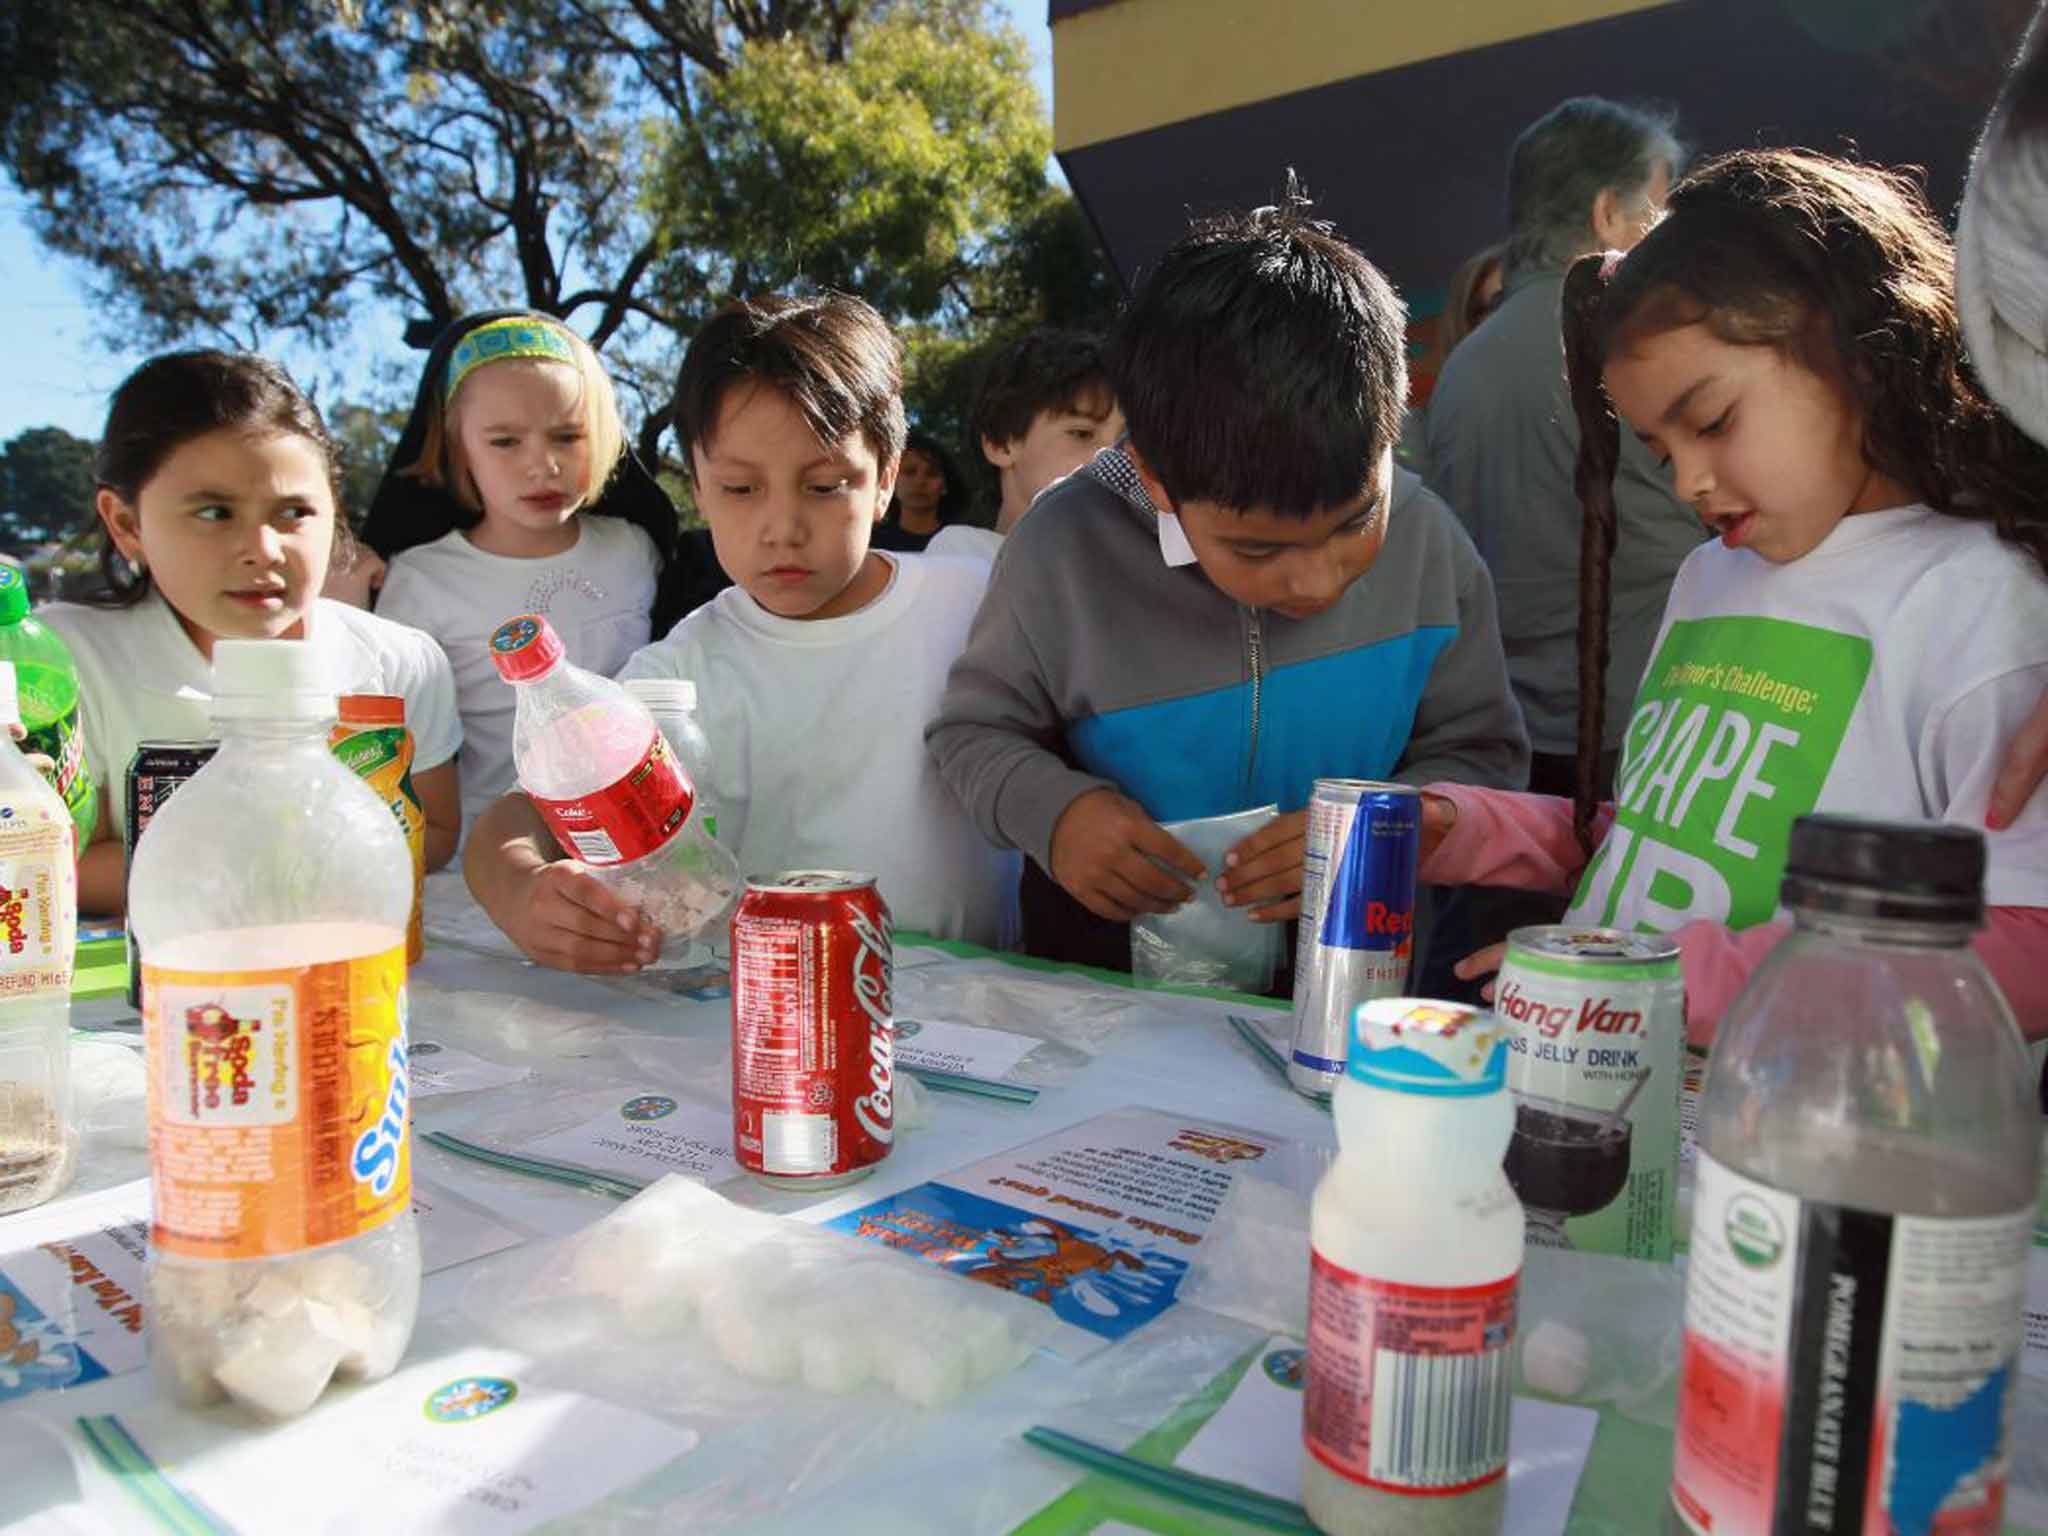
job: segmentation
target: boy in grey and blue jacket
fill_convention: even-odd
[[[1490,577],[1445,505],[1391,459],[1406,397],[1404,310],[1383,276],[1292,196],[1287,204],[1199,227],[1169,252],[1129,305],[1110,348],[1111,381],[1129,423],[1127,441],[1044,493],[997,558],[989,589],[926,740],[942,774],[992,841],[1024,850],[1066,896],[1026,885],[1026,939],[1038,954],[1128,966],[1113,925],[1184,902],[1190,880],[1215,877],[1225,900],[1262,921],[1286,921],[1299,910],[1305,805],[1317,777],[1444,779],[1515,788],[1527,780],[1528,742],[1506,678]],[[1209,871],[1157,824],[1270,804],[1282,812]]]

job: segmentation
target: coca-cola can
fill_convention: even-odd
[[[825,1189],[869,1175],[893,1145],[893,926],[873,876],[835,871],[793,871],[750,881],[732,922],[732,1044],[735,1154],[740,1165],[767,1185]]]

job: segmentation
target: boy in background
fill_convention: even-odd
[[[1508,684],[1490,578],[1448,509],[1391,459],[1406,399],[1404,310],[1384,277],[1291,194],[1287,204],[1197,227],[1164,258],[1129,305],[1109,348],[1108,373],[1129,437],[1045,493],[1009,541],[926,740],[941,771],[990,841],[1022,850],[1051,880],[1025,881],[1026,947],[1048,957],[1128,969],[1128,920],[1179,906],[1203,877],[1259,922],[1291,920],[1299,909],[1306,801],[1318,776],[1452,780],[1515,787],[1527,778],[1528,742]],[[1222,815],[1270,803],[1282,812],[1208,871],[1159,822]]]
[[[719,835],[749,877],[819,866],[873,872],[898,926],[990,946],[1012,942],[1017,859],[988,845],[938,777],[921,739],[984,590],[988,568],[973,561],[888,556],[869,547],[870,532],[887,507],[906,435],[898,344],[880,315],[856,298],[735,300],[694,337],[680,371],[674,427],[721,566],[736,583],[627,661],[620,678],[689,678],[712,752],[702,788],[719,808]],[[464,872],[479,903],[531,959],[569,970],[628,973],[656,959],[661,935],[577,862],[566,859],[524,795],[511,793],[484,812],[469,840]]]
[[[1101,338],[1077,331],[1040,327],[997,351],[980,381],[972,410],[971,425],[984,459],[996,472],[1000,496],[994,531],[958,525],[940,531],[928,552],[992,559],[1041,490],[1075,471],[1123,435],[1123,421],[1106,376]]]

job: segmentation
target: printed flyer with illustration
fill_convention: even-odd
[[[1196,1250],[1240,1169],[1255,1165],[1281,1145],[1274,1137],[1232,1126],[1148,1109],[1124,1109],[1100,1116],[837,1217],[825,1224],[924,1258],[973,1280],[1015,1292],[1048,1306],[1068,1328],[1059,1352],[1073,1357],[1122,1337],[1172,1306]]]

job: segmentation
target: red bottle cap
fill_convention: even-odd
[[[564,653],[562,642],[545,617],[537,614],[524,614],[505,621],[492,634],[489,644],[492,659],[502,678],[511,683],[526,682],[546,674],[560,662]]]

